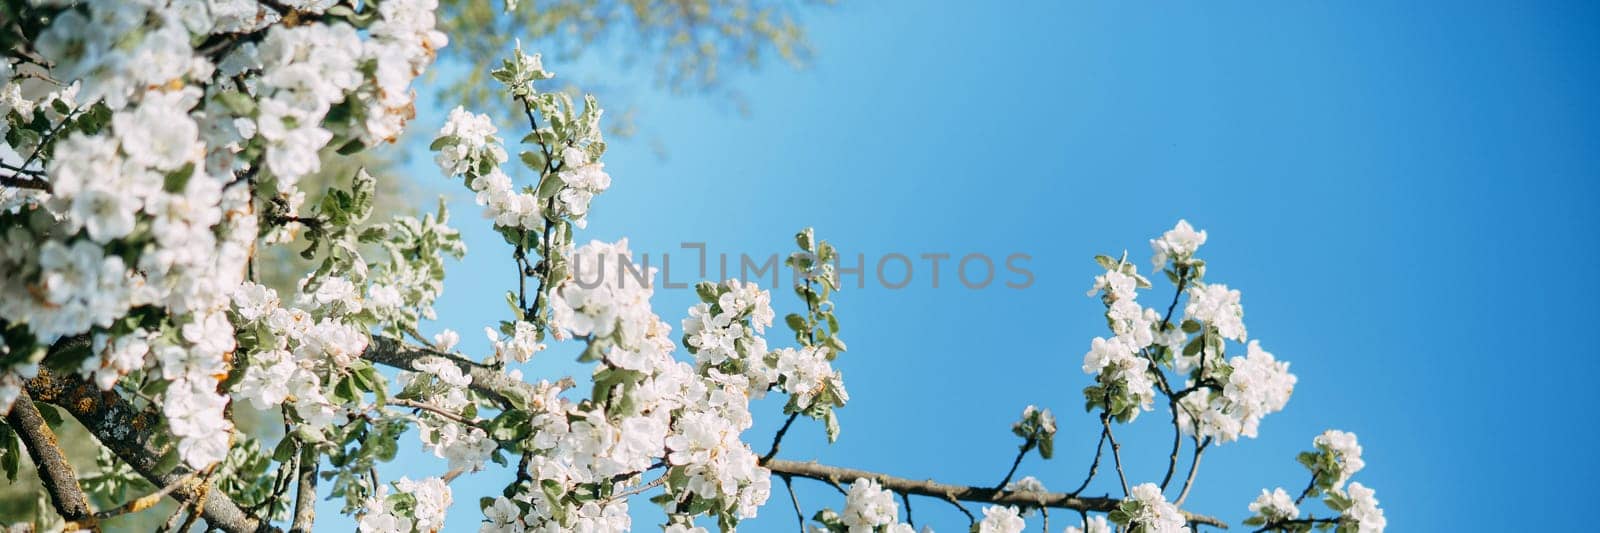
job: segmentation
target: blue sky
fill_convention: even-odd
[[[1552,530],[1576,527],[1596,465],[1589,376],[1597,367],[1587,311],[1600,292],[1596,202],[1600,197],[1599,6],[1591,3],[1215,2],[1181,4],[1073,3],[1028,0],[987,8],[908,1],[848,2],[804,17],[817,54],[807,70],[774,65],[730,81],[749,101],[748,117],[711,98],[673,96],[650,88],[653,80],[608,61],[605,49],[574,65],[546,64],[558,74],[609,82],[600,99],[638,107],[640,135],[612,141],[606,160],[615,185],[597,200],[583,240],[629,238],[636,251],[676,252],[681,241],[707,242],[710,252],[785,252],[796,229],[809,225],[848,254],[1026,253],[1037,282],[1025,290],[963,288],[948,276],[933,290],[923,269],[907,290],[850,289],[835,298],[850,350],[837,361],[852,395],[839,442],[828,446],[817,424],[798,422],[781,456],[979,485],[1001,478],[1018,442],[1007,429],[1025,404],[1051,407],[1061,419],[1055,460],[1025,460],[1021,472],[1068,491],[1082,479],[1095,444],[1097,420],[1082,410],[1082,355],[1103,328],[1098,302],[1083,295],[1097,269],[1090,257],[1124,251],[1148,269],[1148,240],[1183,217],[1210,233],[1208,279],[1242,290],[1249,331],[1301,378],[1287,410],[1264,420],[1260,437],[1210,449],[1187,508],[1238,522],[1261,487],[1303,488],[1307,476],[1293,458],[1327,427],[1357,432],[1369,466],[1354,479],[1375,488],[1394,530],[1504,530],[1531,521]],[[480,328],[502,318],[509,250],[479,221],[467,195],[455,194],[455,222],[466,231],[471,254],[451,269],[439,325],[463,331],[468,350],[483,350]],[[1131,482],[1160,480],[1170,436],[1165,413],[1158,411],[1119,431]],[[457,480],[451,529],[475,528],[477,495],[497,493],[509,474],[486,473]],[[763,517],[746,523],[747,531],[793,531],[794,521],[780,483]],[[941,501],[914,499],[917,522],[962,531],[966,520]],[[754,403],[757,421],[746,440],[764,450],[781,418],[776,402]],[[806,513],[843,503],[831,487],[797,480]],[[532,377],[587,373],[557,351],[524,368]],[[661,291],[655,307],[674,326],[694,297],[690,291]],[[438,475],[443,462],[404,461],[384,475]],[[432,132],[451,103],[440,103],[413,126]],[[1173,289],[1162,283],[1144,299],[1164,303]],[[1102,475],[1089,493],[1111,492],[1116,478]],[[779,315],[800,308],[792,297],[779,297]],[[415,174],[435,177],[427,158],[418,157]],[[657,515],[642,515],[634,525],[647,530]]]

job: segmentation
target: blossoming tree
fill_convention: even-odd
[[[1136,301],[1152,284],[1126,256],[1095,258],[1104,269],[1089,293],[1105,302],[1108,337],[1093,339],[1084,360],[1086,408],[1099,415],[1099,445],[1074,491],[1051,492],[1030,476],[1012,480],[1027,453],[1052,458],[1057,424],[1049,411],[1028,406],[1013,431],[1022,441],[1010,470],[997,485],[915,480],[888,473],[785,459],[779,446],[793,423],[820,423],[833,440],[848,396],[838,365],[846,351],[831,296],[839,287],[834,246],[805,229],[786,265],[801,274],[783,348],[768,345],[777,313],[766,289],[736,280],[702,282],[677,331],[652,309],[651,269],[633,264],[627,241],[579,243],[594,198],[610,188],[598,102],[540,89],[552,75],[519,47],[491,74],[527,121],[516,126],[516,159],[490,118],[456,108],[431,145],[443,175],[468,187],[511,253],[506,319],[485,328],[493,353],[460,354],[455,331],[422,332],[443,286],[445,260],[466,252],[446,213],[370,220],[376,177],[362,173],[309,207],[296,180],[319,168],[318,150],[358,151],[397,138],[412,115],[412,84],[448,41],[435,27],[435,0],[91,0],[79,2],[6,2],[0,9],[0,136],[0,336],[0,464],[13,477],[23,454],[39,469],[41,495],[67,527],[88,528],[170,496],[181,504],[167,525],[187,529],[199,521],[223,531],[310,530],[319,493],[341,501],[363,531],[437,531],[452,503],[450,484],[487,468],[512,468],[516,479],[480,505],[484,531],[630,530],[630,506],[659,505],[671,532],[730,530],[768,506],[774,479],[833,484],[843,499],[809,510],[787,497],[801,529],[836,532],[912,531],[911,497],[939,499],[965,512],[974,531],[1017,532],[1034,510],[1046,522],[1053,508],[1070,531],[1182,531],[1225,522],[1183,509],[1206,449],[1256,435],[1264,417],[1285,407],[1297,378],[1245,331],[1239,292],[1206,279],[1207,265],[1197,254],[1207,235],[1183,222],[1152,241],[1154,268],[1176,287],[1164,310]],[[1386,523],[1373,491],[1350,478],[1364,467],[1354,435],[1330,429],[1299,457],[1311,480],[1302,491],[1264,490],[1245,525],[1273,531],[1381,531]],[[1174,439],[1162,480],[1129,480],[1114,429],[1152,411],[1169,413]],[[257,251],[299,237],[317,266],[287,295],[255,283]],[[593,371],[581,388],[569,377],[524,377],[509,364],[535,358],[550,342],[580,343]],[[103,450],[95,476],[82,477],[65,460],[51,433],[68,415],[89,429]],[[442,462],[440,477],[384,479],[379,473],[409,431]],[[785,397],[783,427],[774,436],[750,436],[750,400],[769,394]],[[236,429],[233,414],[247,405],[281,417],[285,435],[267,443]],[[1097,478],[1109,489],[1100,496],[1085,492]],[[1301,510],[1315,496],[1325,509]],[[130,499],[127,487],[150,487]]]

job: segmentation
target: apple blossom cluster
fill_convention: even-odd
[[[535,111],[550,122],[550,127],[537,129],[522,141],[537,144],[537,150],[521,153],[521,160],[539,176],[535,185],[518,189],[500,165],[509,158],[489,117],[469,112],[460,107],[453,109],[446,124],[437,134],[431,148],[437,152],[436,161],[446,176],[463,178],[468,188],[475,192],[477,203],[485,207],[484,215],[503,231],[524,233],[548,231],[547,224],[565,219],[582,229],[593,197],[609,188],[611,179],[598,159],[605,147],[599,121],[603,112],[593,97],[586,97],[583,113],[574,113],[571,98],[563,94],[535,92],[531,81],[553,77],[542,69],[537,55],[527,56],[519,47],[503,69],[495,71],[495,77],[507,85],[532,117]]]
[[[593,242],[571,252],[573,272],[550,289],[551,323],[559,338],[583,338],[589,344],[583,358],[596,363],[593,395],[578,403],[560,396],[560,388],[541,383],[542,395],[527,400],[528,422],[512,433],[514,444],[527,454],[527,480],[512,484],[505,496],[486,505],[484,531],[625,530],[631,525],[627,499],[615,495],[639,487],[644,473],[661,468],[669,514],[685,516],[709,511],[727,525],[752,516],[771,491],[769,474],[738,435],[751,424],[748,399],[756,390],[745,374],[730,374],[711,367],[696,368],[674,359],[670,328],[650,309],[651,287],[628,276],[585,275],[613,271],[590,266],[606,261],[636,269],[625,241],[616,243]],[[767,294],[750,292],[751,301],[767,301]],[[739,318],[749,328],[750,309]]]
[[[984,517],[977,523],[976,529],[977,533],[1021,533],[1027,525],[1018,509],[1013,506],[996,506],[985,507],[982,512]]]
[[[1313,470],[1319,484],[1325,484],[1328,489],[1339,490],[1356,473],[1366,467],[1362,457],[1362,449],[1354,434],[1338,430],[1327,430],[1312,441],[1317,451],[1311,455],[1314,460],[1307,466]]]
[[[694,305],[688,311],[688,317],[682,320],[684,346],[696,357],[697,368],[712,369],[743,375],[752,382],[752,390],[764,391],[777,380],[776,369],[765,362],[768,352],[766,340],[761,335],[772,322],[774,314],[770,306],[770,299],[755,283],[743,283],[738,280],[730,280],[709,290],[714,291],[715,300]],[[786,359],[793,361],[800,356],[790,353]],[[798,366],[790,362],[789,367],[796,371]]]
[[[1055,418],[1049,409],[1041,409],[1033,405],[1028,405],[1024,410],[1018,422],[1014,423],[1012,427],[1013,434],[1023,439],[1024,443],[1020,447],[1021,453],[1025,453],[1037,446],[1041,458],[1048,459],[1053,458],[1054,439],[1057,428]],[[1032,490],[1043,491],[1043,487],[1033,477],[1024,477],[1018,484],[1031,480],[1031,485],[1039,485],[1035,488],[1023,488],[1018,490]]]
[[[1083,373],[1097,376],[1098,385],[1089,387],[1085,393],[1090,402],[1104,405],[1118,420],[1129,421],[1136,419],[1140,411],[1148,411],[1153,403],[1155,394],[1150,362],[1136,354],[1136,350],[1121,337],[1106,339],[1097,337],[1092,340],[1090,351],[1084,356]]]
[[[1388,524],[1373,490],[1357,482],[1352,482],[1346,491],[1341,493],[1336,491],[1329,495],[1326,502],[1329,507],[1341,513],[1341,523],[1349,525],[1351,530],[1357,533],[1382,533]]]
[[[1240,301],[1240,292],[1219,284],[1204,284],[1189,289],[1189,300],[1185,308],[1185,319],[1198,321],[1212,327],[1223,338],[1242,342],[1246,340],[1245,326],[1242,321],[1243,311]]]
[[[1187,519],[1177,507],[1166,500],[1160,487],[1153,483],[1144,483],[1132,487],[1130,497],[1122,501],[1121,505],[1108,515],[1110,521],[1135,531],[1151,533],[1186,533],[1190,531]]]
[[[1180,220],[1173,229],[1166,232],[1158,238],[1149,241],[1153,252],[1152,261],[1155,269],[1159,270],[1167,266],[1169,262],[1185,266],[1190,265],[1199,247],[1205,244],[1207,237],[1207,233],[1203,230],[1197,232],[1186,220]]]
[[[1248,506],[1249,511],[1263,519],[1263,523],[1291,520],[1299,517],[1300,512],[1294,500],[1283,488],[1279,487],[1269,491],[1263,489],[1261,495]]]
[[[843,512],[835,512],[828,508],[818,513],[813,519],[821,526],[811,526],[812,531],[836,533],[914,533],[915,529],[908,525],[899,521],[899,508],[893,492],[883,489],[877,481],[863,478],[859,478],[850,484]]]
[[[1185,397],[1179,401],[1178,418],[1180,427],[1203,437],[1211,438],[1220,443],[1234,440],[1241,435],[1253,438],[1257,436],[1260,421],[1264,415],[1283,410],[1298,378],[1288,372],[1288,363],[1276,361],[1271,354],[1260,348],[1258,341],[1251,340],[1247,346],[1247,355],[1229,360],[1225,377],[1219,377],[1223,382],[1222,390],[1199,392]]]
[[[773,461],[757,454],[742,436],[753,424],[750,402],[774,391],[787,395],[783,414],[822,421],[830,442],[840,434],[836,411],[850,400],[835,360],[846,349],[830,297],[839,287],[834,248],[805,229],[785,264],[806,275],[793,289],[807,309],[785,316],[796,346],[772,348],[765,337],[776,316],[769,291],[743,281],[702,282],[677,334],[652,308],[654,269],[635,264],[627,240],[574,244],[574,228],[584,228],[595,196],[610,188],[598,102],[534,87],[553,76],[520,47],[493,73],[531,120],[517,159],[537,176],[520,187],[503,165],[511,158],[491,119],[456,107],[431,145],[442,173],[462,180],[515,253],[518,290],[506,294],[513,316],[485,329],[492,354],[478,362],[454,352],[461,336],[445,329],[426,341],[420,329],[443,289],[444,259],[466,251],[446,212],[369,224],[377,178],[359,170],[348,189],[330,189],[310,208],[296,183],[321,168],[321,157],[396,140],[413,114],[412,84],[448,40],[434,28],[437,0],[334,1],[330,0],[88,0],[28,3],[10,10],[38,23],[37,36],[0,56],[0,178],[0,412],[7,411],[41,370],[75,374],[120,401],[163,415],[175,458],[195,472],[217,465],[219,497],[274,498],[296,461],[328,461],[332,492],[367,532],[442,531],[455,477],[516,460],[516,479],[482,505],[485,532],[630,530],[630,498],[654,490],[669,533],[699,533],[698,516],[731,531],[770,499]],[[1285,408],[1297,378],[1246,334],[1239,291],[1205,282],[1204,233],[1181,221],[1151,243],[1155,265],[1179,288],[1165,313],[1138,303],[1138,291],[1152,287],[1130,262],[1102,257],[1090,296],[1100,295],[1111,335],[1093,339],[1082,367],[1096,382],[1084,391],[1091,408],[1128,423],[1164,395],[1181,430],[1208,444],[1256,436],[1262,417]],[[1300,458],[1342,528],[1380,533],[1387,524],[1372,490],[1348,479],[1364,467],[1354,435],[1329,430]],[[851,483],[841,512],[818,512],[814,531],[909,533],[887,481],[862,478]],[[1109,515],[1089,517],[1066,531],[1188,532],[1186,515],[1164,497],[1164,484],[1139,484]],[[546,339],[583,341],[581,361],[592,365],[586,396],[569,380],[526,383],[516,368],[545,350]],[[284,292],[256,283],[255,247],[295,241],[318,267]],[[380,483],[374,463],[394,458],[398,439],[411,428],[448,474]],[[1057,427],[1051,411],[1028,405],[1012,431],[1024,440],[1017,463],[1034,447],[1050,459]],[[282,417],[286,433],[268,457],[230,418],[246,405]],[[1300,517],[1299,501],[1277,488],[1249,505],[1257,524],[1276,525]],[[1034,507],[991,504],[973,524],[978,532],[1018,533]],[[1006,491],[1045,492],[1037,478],[1000,483]],[[393,389],[374,361],[399,367]],[[283,520],[280,509],[266,504],[262,521]],[[1226,356],[1227,342],[1246,343],[1243,355]]]
[[[278,8],[247,0],[131,2],[93,0],[68,4],[51,2],[26,7],[24,15],[49,23],[29,44],[33,52],[0,58],[0,132],[12,179],[23,185],[0,192],[0,310],[7,342],[0,356],[0,411],[8,410],[23,380],[35,374],[48,346],[66,338],[88,337],[90,349],[42,362],[80,373],[108,391],[129,375],[139,377],[138,389],[164,380],[153,400],[166,415],[182,461],[201,469],[224,458],[234,435],[225,410],[231,398],[223,379],[243,365],[229,359],[237,348],[229,298],[244,281],[261,222],[253,175],[273,179],[261,192],[295,199],[294,180],[316,169],[320,150],[337,140],[360,147],[395,137],[412,113],[410,84],[428,65],[445,38],[433,29],[435,0],[392,0],[334,13],[331,1],[296,7],[292,26]],[[350,342],[295,330],[310,339],[289,336],[289,322],[271,333],[293,340],[256,354],[263,365],[242,382],[251,402],[272,405],[291,394],[307,404],[314,395],[281,389],[315,387],[288,379],[304,361],[289,350],[314,350],[317,341]]]
[[[297,307],[285,307],[273,289],[246,281],[234,294],[236,328],[249,340],[242,351],[247,363],[242,377],[230,392],[234,398],[249,401],[256,409],[270,409],[280,406],[302,428],[319,431],[347,422],[351,407],[335,401],[330,390],[338,379],[352,370],[369,344],[368,332],[350,319],[350,315],[362,312],[362,300],[354,285],[343,277],[326,278],[315,291],[299,294]]]
[[[1195,255],[1206,240],[1205,231],[1196,231],[1184,220],[1152,242],[1157,267],[1179,288],[1166,315],[1136,303],[1138,290],[1152,286],[1130,262],[1100,256],[1095,259],[1106,271],[1096,278],[1089,296],[1099,295],[1106,306],[1106,318],[1114,337],[1094,339],[1084,361],[1083,372],[1097,376],[1097,383],[1084,391],[1090,407],[1101,406],[1119,421],[1132,421],[1141,410],[1150,410],[1158,390],[1171,401],[1181,430],[1210,442],[1226,443],[1243,436],[1256,437],[1262,417],[1284,409],[1296,382],[1286,363],[1278,361],[1253,340],[1248,343],[1245,356],[1224,357],[1225,341],[1246,342],[1239,292],[1224,285],[1204,283],[1205,262]],[[1163,367],[1188,376],[1183,391],[1170,386]],[[1183,296],[1188,296],[1183,315],[1174,323],[1170,314]]]
[[[1323,527],[1337,525],[1340,532],[1371,533],[1382,533],[1388,524],[1373,490],[1358,482],[1349,482],[1350,477],[1364,468],[1365,464],[1361,458],[1362,450],[1354,434],[1337,430],[1328,430],[1313,439],[1314,451],[1302,452],[1296,459],[1312,473],[1312,482],[1298,499],[1290,499],[1288,493],[1279,487],[1270,492],[1265,490],[1249,507],[1253,515],[1245,521],[1245,525],[1258,526],[1267,529],[1299,532],[1310,531],[1314,526]],[[1336,518],[1300,518],[1301,512],[1297,505],[1302,498],[1321,495],[1327,508],[1339,514]]]
[[[445,514],[452,501],[452,490],[441,478],[428,478],[414,481],[405,476],[393,483],[395,491],[391,492],[388,486],[380,486],[358,520],[358,530],[364,533],[383,533],[413,531],[429,532],[443,530]]]

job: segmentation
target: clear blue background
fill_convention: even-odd
[[[608,81],[601,98],[639,107],[640,135],[613,143],[606,159],[615,186],[595,201],[591,225],[579,240],[630,238],[635,251],[672,252],[684,241],[707,241],[712,252],[784,252],[795,230],[809,224],[847,253],[1030,253],[1037,282],[1027,290],[961,288],[947,270],[935,290],[920,259],[916,286],[895,292],[872,284],[836,297],[849,350],[837,363],[852,394],[839,443],[828,446],[817,423],[801,421],[785,442],[782,456],[980,485],[998,482],[1016,448],[1007,427],[1028,403],[1052,408],[1060,418],[1056,460],[1027,459],[1020,471],[1066,491],[1081,481],[1098,434],[1096,418],[1082,410],[1081,356],[1104,327],[1099,302],[1083,295],[1097,269],[1089,257],[1127,251],[1148,270],[1148,240],[1183,217],[1210,233],[1208,278],[1242,290],[1249,331],[1301,378],[1287,411],[1266,418],[1259,438],[1210,449],[1187,508],[1238,522],[1260,488],[1300,489],[1307,477],[1293,458],[1327,427],[1357,432],[1369,465],[1355,479],[1376,489],[1394,531],[1579,529],[1596,467],[1592,384],[1597,355],[1590,316],[1600,274],[1596,251],[1600,5],[1589,2],[1295,2],[1093,3],[1032,0],[984,5],[904,1],[851,2],[804,17],[817,53],[810,69],[775,66],[730,82],[749,100],[749,117],[712,98],[682,98],[650,89],[651,77],[619,66],[602,51],[576,64],[546,64],[563,77]],[[439,314],[481,354],[482,327],[502,318],[510,251],[479,222],[469,197],[454,191],[457,224],[467,232],[471,254],[452,268]],[[1164,411],[1119,430],[1131,482],[1160,481],[1171,436]],[[456,480],[451,530],[475,529],[477,496],[496,493],[510,475],[502,470]],[[750,531],[792,531],[796,524],[780,482]],[[947,503],[917,498],[916,521],[959,532],[967,522]],[[533,378],[586,373],[564,351],[546,353],[524,369]],[[443,461],[423,460],[414,439],[404,460],[384,471],[385,477],[441,475]],[[763,451],[782,417],[775,402],[753,404],[758,421],[746,439]],[[655,309],[674,326],[694,297],[690,291],[661,291]],[[808,513],[843,501],[826,485],[797,480]],[[426,109],[414,127],[433,132],[452,101]],[[1113,492],[1116,477],[1104,470],[1090,493]],[[1163,282],[1142,301],[1163,305],[1173,290]],[[438,176],[427,157],[407,166],[424,178]],[[780,316],[801,307],[787,294],[778,299]],[[660,522],[650,511],[634,522],[643,531]]]

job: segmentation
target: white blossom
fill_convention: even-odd
[[[987,506],[983,510],[983,517],[977,524],[977,533],[1020,533],[1027,526],[1015,506],[1000,506]]]

